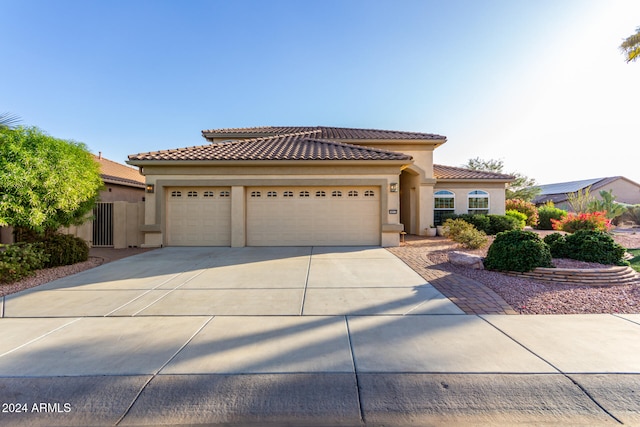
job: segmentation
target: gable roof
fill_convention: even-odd
[[[334,127],[316,126],[300,126],[296,127],[276,126],[267,126],[263,127],[235,128],[222,129],[202,130],[202,136],[208,139],[224,137],[234,138],[235,137],[246,138],[266,136],[271,136],[304,132],[315,132],[317,138],[324,139],[355,140],[428,140],[432,141],[441,140],[446,140],[445,136],[435,134],[414,132],[368,129]]]
[[[106,183],[124,185],[141,188],[145,188],[145,178],[140,173],[138,169],[127,166],[107,159],[99,155],[94,157],[95,161],[99,163],[100,167],[102,181]]]
[[[595,178],[576,181],[549,184],[537,186],[542,191],[532,201],[533,203],[538,204],[550,201],[556,203],[560,203],[568,200],[567,194],[575,193],[586,190],[589,186],[593,190],[597,190],[606,186],[613,182],[622,179],[637,185],[636,183],[622,176],[615,176],[613,177]]]
[[[492,172],[472,170],[464,168],[433,164],[433,169],[434,177],[438,180],[467,180],[471,179],[476,180],[489,180],[504,181],[506,182],[515,180],[515,177],[511,175]]]
[[[197,146],[130,155],[129,164],[136,164],[140,161],[226,161],[239,160],[243,161],[260,160],[271,160],[276,161],[289,160],[394,160],[410,162],[413,157],[400,153],[317,138],[318,131],[306,131],[296,133],[232,141],[226,141]]]

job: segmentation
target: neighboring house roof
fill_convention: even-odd
[[[249,137],[270,136],[304,132],[315,132],[316,137],[322,139],[355,140],[446,140],[445,136],[434,134],[413,132],[382,130],[316,126],[285,127],[283,126],[266,126],[264,127],[236,128],[222,129],[203,130],[202,134],[206,139],[225,137],[240,137],[244,138]]]
[[[392,160],[411,161],[412,157],[406,154],[332,141],[316,138],[317,132],[309,131],[269,137],[262,137],[242,140],[218,142],[205,145],[130,155],[129,160],[133,165],[137,161],[222,161],[240,160],[244,161],[259,160]]]
[[[568,199],[567,194],[576,193],[584,190],[589,187],[593,190],[597,190],[619,179],[627,179],[621,176],[617,176],[613,177],[597,178],[542,185],[537,187],[542,191],[531,201],[534,203],[543,203],[550,201],[557,203],[563,202]]]
[[[141,188],[145,188],[145,178],[140,173],[138,169],[127,166],[107,159],[100,154],[97,156],[94,155],[94,159],[100,164],[101,176],[104,183],[117,184]]]
[[[474,170],[470,169],[448,166],[434,164],[433,169],[434,177],[438,180],[467,180],[471,179],[476,180],[488,180],[507,181],[511,181],[515,179],[515,177],[511,175],[492,172]]]

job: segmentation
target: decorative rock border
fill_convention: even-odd
[[[612,267],[589,269],[553,268],[536,268],[532,271],[523,273],[517,272],[505,272],[509,275],[519,277],[524,277],[536,280],[566,284],[597,286],[619,286],[640,283],[640,275],[630,267],[626,266],[612,266]]]

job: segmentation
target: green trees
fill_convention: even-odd
[[[631,35],[624,40],[620,46],[621,51],[622,51],[626,58],[627,63],[629,62],[636,61],[640,55],[640,27],[636,28],[636,33]]]
[[[52,137],[35,127],[20,127],[12,129],[8,126],[0,126],[0,226],[10,225],[41,232],[80,223],[95,204],[102,184],[99,166],[94,160],[84,144]]]
[[[536,185],[536,180],[516,172],[508,174],[514,176],[515,178],[506,191],[506,198],[509,199],[523,199],[521,200],[529,201],[539,194],[540,190]],[[499,173],[503,173],[504,165],[502,160],[494,160],[496,159],[485,160],[477,157],[468,160],[466,164],[462,167],[473,170]]]

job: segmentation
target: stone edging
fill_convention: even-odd
[[[640,282],[640,275],[630,267],[626,266],[611,266],[613,267],[590,269],[552,268],[536,268],[532,271],[523,273],[519,272],[504,272],[505,274],[518,277],[524,277],[536,280],[566,284],[573,284],[593,286],[618,286],[627,285]]]

